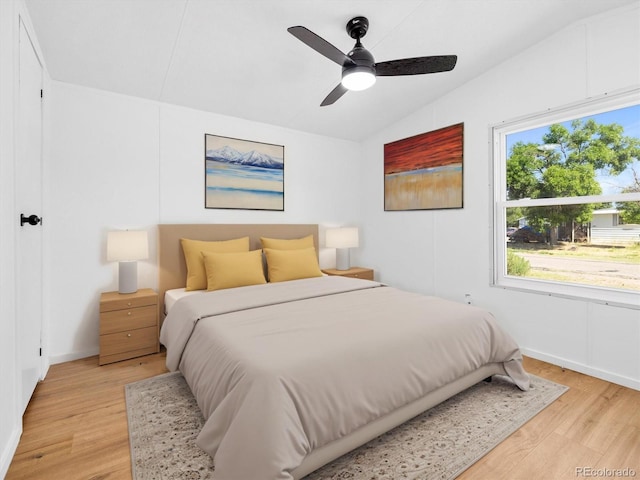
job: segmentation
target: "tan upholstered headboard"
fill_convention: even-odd
[[[261,248],[260,237],[290,239],[313,235],[315,247],[318,251],[318,224],[159,224],[158,229],[158,257],[159,279],[158,285],[161,317],[161,322],[164,318],[164,295],[166,290],[185,287],[186,281],[186,265],[179,238],[185,238],[208,241],[225,240],[248,236],[250,240],[250,246],[252,250]]]

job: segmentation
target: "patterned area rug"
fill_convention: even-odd
[[[523,393],[506,378],[496,376],[491,384],[483,381],[307,476],[304,480],[385,480],[408,479],[412,480],[453,479],[565,392],[569,388],[532,375],[531,379],[532,389]],[[132,460],[133,480],[196,480],[213,479],[213,460],[195,445],[195,439],[203,423],[203,418],[187,384],[179,373],[169,373],[126,385],[126,399]]]

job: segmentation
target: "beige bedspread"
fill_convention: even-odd
[[[515,342],[499,328],[491,314],[479,308],[387,287],[376,282],[340,277],[321,277],[310,279],[232,289],[191,296],[177,302],[165,320],[160,339],[167,348],[167,365],[170,370],[180,369],[191,388],[206,420],[196,443],[214,458],[216,480],[291,480],[290,472],[300,465],[308,453],[488,363],[503,362],[506,371],[521,389],[528,389],[529,380],[521,365],[521,355]]]

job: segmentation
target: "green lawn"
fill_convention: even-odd
[[[640,265],[640,243],[626,246],[606,246],[564,243],[562,242],[555,246],[535,243],[528,243],[508,244],[509,251],[515,254],[530,254],[560,258],[568,258],[636,265]],[[581,284],[605,287],[640,291],[640,280],[639,276],[610,275],[599,272],[595,273],[573,272],[565,270],[552,268],[535,268],[527,269],[526,273],[516,273],[519,263],[515,262],[512,265],[514,275],[537,279]]]
[[[591,245],[575,243],[558,242],[560,243],[554,246],[536,243],[508,243],[508,248],[516,252],[564,257],[584,258],[587,259],[640,264],[640,244],[634,244],[626,246],[611,246]]]

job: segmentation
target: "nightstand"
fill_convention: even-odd
[[[334,275],[355,278],[370,280],[374,280],[374,273],[373,269],[358,267],[352,267],[347,270],[328,269],[324,269],[321,271],[328,275]]]
[[[102,365],[136,357],[159,352],[158,295],[153,289],[140,289],[136,292],[129,294],[120,294],[116,292],[106,292],[101,294],[100,305],[100,346],[99,365]]]

